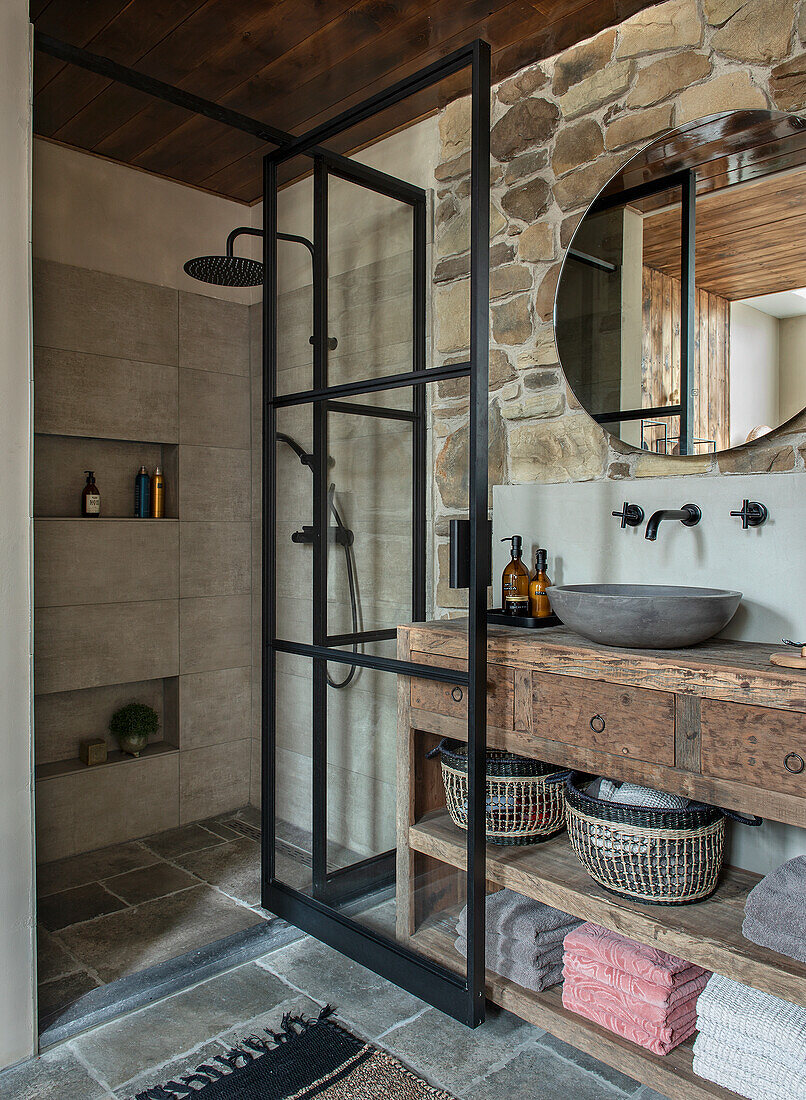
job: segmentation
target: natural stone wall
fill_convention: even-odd
[[[492,96],[490,483],[581,481],[666,475],[804,471],[806,463],[806,417],[802,415],[757,444],[721,454],[676,458],[638,451],[609,437],[581,408],[565,384],[555,345],[552,316],[561,258],[587,205],[616,170],[653,137],[690,120],[731,109],[765,107],[797,111],[806,106],[806,0],[668,0],[558,55],[519,72],[496,87]],[[452,102],[440,116],[441,162],[436,171],[435,362],[459,361],[467,351],[469,335],[469,100]],[[442,382],[432,406],[436,453],[435,526],[440,577],[437,600],[442,608],[461,607],[466,593],[449,590],[442,566],[447,566],[447,518],[466,508],[468,402],[464,383]]]

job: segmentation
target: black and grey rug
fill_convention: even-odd
[[[417,1077],[386,1052],[356,1037],[333,1020],[331,1007],[326,1005],[315,1022],[299,1016],[284,1016],[280,1031],[247,1038],[237,1048],[198,1067],[195,1073],[138,1094],[135,1100],[238,1100],[304,1100],[315,1097],[326,1100],[455,1100],[451,1096]]]

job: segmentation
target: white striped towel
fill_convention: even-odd
[[[598,796],[601,801],[657,809],[682,809],[689,806],[689,799],[684,797],[629,783],[618,784],[613,781],[604,778],[600,780]]]
[[[698,1029],[714,1032],[719,1028],[726,1028],[725,1036],[730,1042],[730,1035],[738,1030],[749,1039],[750,1045],[763,1053],[769,1053],[771,1046],[786,1060],[794,1056],[800,1060],[794,1064],[804,1067],[806,1061],[806,1008],[750,987],[721,975],[713,974],[699,996],[697,1004]]]
[[[697,1035],[693,1049],[693,1069],[695,1074],[752,1100],[806,1100],[806,1072],[782,1064],[762,1051],[745,1043],[741,1033],[734,1029],[731,1039],[717,1038],[701,1032]]]

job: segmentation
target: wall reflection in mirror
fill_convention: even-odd
[[[665,454],[691,454],[720,451],[760,437],[806,408],[806,121],[792,115],[765,111],[737,111],[693,122],[654,141],[614,176],[582,219],[565,257],[555,303],[555,330],[560,359],[570,386],[585,409],[606,429],[636,447]]]

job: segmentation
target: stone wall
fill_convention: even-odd
[[[495,87],[492,100],[490,431],[490,482],[497,483],[582,481],[696,473],[704,476],[748,472],[803,472],[806,465],[806,416],[802,415],[759,443],[719,454],[675,458],[638,451],[610,437],[585,413],[567,387],[558,360],[551,318],[562,256],[587,205],[622,164],[658,134],[699,117],[738,108],[802,109],[806,103],[806,4],[788,0],[669,0],[541,63],[524,69]],[[456,361],[466,355],[469,333],[469,100],[452,102],[440,116],[441,162],[436,170],[435,363]],[[466,508],[468,404],[466,386],[442,381],[432,407],[436,451],[435,524],[440,580],[436,599],[441,608],[461,607],[465,594],[447,588],[447,520]]]

